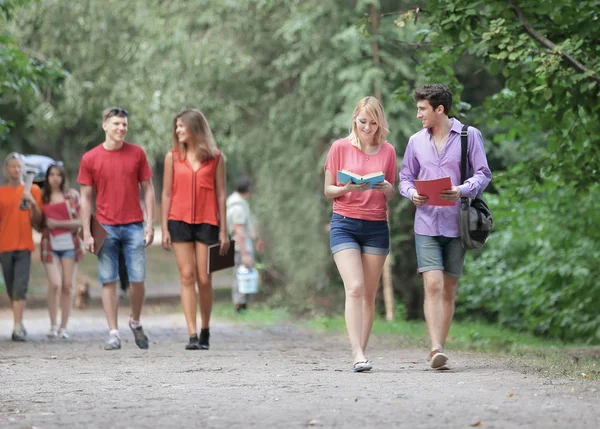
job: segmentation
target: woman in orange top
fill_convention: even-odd
[[[205,117],[199,110],[189,109],[177,115],[173,122],[173,150],[165,155],[161,211],[162,233],[162,245],[165,250],[173,248],[180,273],[182,306],[186,320],[189,336],[189,342],[186,346],[187,350],[209,349],[209,326],[213,295],[211,277],[207,272],[208,246],[220,242],[220,253],[226,253],[230,245],[227,233],[226,216],[225,165],[221,152],[216,148],[212,133]],[[198,282],[198,291],[201,320],[200,336],[197,335],[196,316],[196,278]]]

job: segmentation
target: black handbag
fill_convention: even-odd
[[[481,193],[471,200],[465,196],[461,198],[459,217],[459,228],[462,246],[468,250],[477,249],[482,247],[486,241],[493,227],[493,220],[491,212],[485,202]],[[464,125],[461,132],[461,185],[467,178],[469,169],[467,156],[468,142],[468,125]]]

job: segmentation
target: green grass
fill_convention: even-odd
[[[535,372],[543,376],[564,377],[586,380],[600,380],[600,348],[576,344],[565,344],[559,341],[541,338],[525,333],[518,333],[500,326],[478,322],[455,322],[452,326],[447,343],[450,351],[475,352],[489,355],[493,354],[515,369],[527,372]],[[232,304],[216,303],[213,314],[217,318],[243,323],[256,327],[268,326],[276,324],[293,323],[316,332],[347,334],[343,314],[330,317],[297,318],[284,309],[271,309],[262,304],[252,305],[249,311],[241,315],[234,312]],[[374,323],[373,334],[380,336],[388,336],[399,342],[399,347],[409,347],[427,349],[428,345],[427,327],[424,321],[410,321],[398,320],[390,322],[378,318]]]
[[[229,292],[227,298],[223,297],[220,301],[215,295],[215,300],[212,312],[212,317],[230,322],[241,323],[257,328],[265,327],[292,322],[294,318],[289,312],[284,309],[278,309],[270,308],[262,304],[251,304],[251,310],[241,313],[236,313],[233,305],[230,300]]]

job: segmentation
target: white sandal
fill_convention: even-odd
[[[47,334],[47,336],[49,339],[53,339],[58,338],[58,330],[56,325],[52,325],[54,326],[51,326],[50,330]]]

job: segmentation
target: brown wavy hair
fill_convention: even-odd
[[[217,154],[217,150],[213,135],[207,120],[203,113],[195,109],[186,109],[178,114],[173,121],[173,150],[179,150],[179,155],[181,160],[185,159],[187,144],[191,145],[191,149],[195,151],[199,159],[203,162],[215,158]],[[180,143],[176,131],[177,119],[180,119],[186,126],[191,141],[187,143]]]

